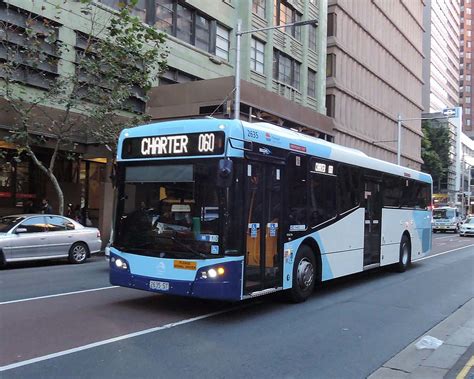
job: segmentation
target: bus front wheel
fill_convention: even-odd
[[[312,249],[306,245],[301,245],[297,252],[293,268],[293,273],[292,288],[288,290],[288,296],[291,301],[296,303],[305,301],[312,293],[314,289],[316,277],[316,264],[314,255]]]
[[[399,272],[405,272],[408,267],[410,263],[411,259],[411,248],[410,241],[407,235],[403,235],[401,240],[400,247],[399,263],[396,266],[396,270]]]

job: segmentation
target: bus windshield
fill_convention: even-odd
[[[455,211],[454,209],[434,209],[433,212],[433,219],[450,219],[455,217],[456,216]]]
[[[124,180],[119,189],[119,201],[114,246],[122,250],[137,254],[165,257],[202,257],[219,254],[219,219],[221,214],[219,189],[215,183],[217,162],[208,160],[189,164],[169,164],[122,167],[121,172]]]

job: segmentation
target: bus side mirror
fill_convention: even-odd
[[[225,188],[227,188],[231,186],[233,177],[233,161],[228,159],[220,159],[218,165],[217,175],[217,179],[216,183],[218,187]]]

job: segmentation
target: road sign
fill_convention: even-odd
[[[444,117],[455,117],[457,114],[456,108],[444,108],[442,112]]]

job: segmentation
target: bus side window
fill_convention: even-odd
[[[359,169],[340,162],[338,170],[337,200],[338,206],[338,213],[341,214],[350,210],[356,207],[360,204],[360,175]]]
[[[289,157],[288,204],[289,211],[288,216],[288,225],[307,225],[307,156],[301,156],[293,155]]]

